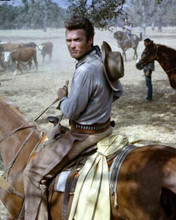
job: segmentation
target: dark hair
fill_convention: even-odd
[[[70,18],[65,22],[65,27],[68,31],[69,30],[84,29],[86,33],[87,42],[91,37],[95,36],[94,35],[94,28],[92,24],[89,19],[88,19],[84,17],[76,16],[74,16]]]
[[[143,41],[150,43],[152,41],[148,38],[147,38]]]

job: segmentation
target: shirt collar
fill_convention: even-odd
[[[101,60],[101,58],[95,49],[95,47],[93,47],[93,49],[89,51],[80,59],[78,61],[76,65],[76,69],[77,68],[84,63],[89,59],[90,59],[91,56],[93,56],[97,57],[97,59]]]

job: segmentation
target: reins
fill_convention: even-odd
[[[30,122],[25,122],[17,128],[13,129],[10,133],[6,134],[5,136],[0,139],[0,143],[18,131],[28,128],[34,128],[28,135],[20,147],[17,152],[8,165],[2,176],[0,178],[0,188],[8,192],[16,195],[22,198],[25,197],[20,192],[16,191],[16,189],[8,183],[8,178],[10,171],[14,164],[20,153],[23,148],[34,132],[37,127],[34,123],[28,125],[26,124]],[[28,162],[29,162],[35,150],[37,149],[43,138],[44,134],[42,131],[40,134],[40,137],[37,143],[34,147],[30,155],[29,156]],[[59,99],[57,98],[54,102],[49,105],[45,110],[36,117],[33,120],[33,122],[37,121],[52,105],[56,103]]]
[[[26,126],[27,123],[30,123],[28,122],[26,122],[24,123],[18,127],[14,129],[9,133],[5,135],[5,136],[0,139],[0,143],[9,137],[13,134],[20,130],[27,128],[30,128],[35,127],[37,126],[33,124]],[[53,101],[55,102],[53,102],[45,109],[36,117],[32,120],[32,122],[36,122],[49,108],[51,108],[52,105],[56,103],[59,99],[58,98]]]
[[[8,165],[2,176],[0,178],[0,188],[10,193],[12,193],[22,198],[25,197],[20,192],[16,191],[16,190],[13,186],[9,185],[8,180],[8,176],[10,172],[10,170],[14,164],[20,153],[23,148],[34,132],[37,127],[35,123],[50,107],[58,101],[59,101],[59,98],[56,98],[53,102],[36,117],[33,119],[31,124],[27,124],[29,123],[28,121],[23,123],[23,124],[18,127],[14,129],[9,133],[4,136],[5,137],[0,138],[0,143],[18,131],[28,128],[34,128],[28,135],[20,147],[17,152]],[[44,134],[44,132],[40,132],[40,134],[39,139],[37,143],[34,147],[32,151],[29,156],[29,158],[27,162],[28,163],[41,142],[43,138]],[[66,81],[66,85],[63,88],[68,86],[69,81]],[[66,90],[68,89],[66,88],[65,88]]]

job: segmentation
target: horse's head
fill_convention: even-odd
[[[157,45],[151,41],[146,47],[143,52],[140,59],[138,60],[136,64],[136,68],[140,70],[144,68],[144,66],[145,66],[149,63],[153,62],[156,58],[157,52]]]

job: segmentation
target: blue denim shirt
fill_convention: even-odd
[[[120,91],[114,92],[108,84],[103,71],[104,71],[101,56],[100,58],[94,49],[91,53],[85,56],[80,60],[78,62],[72,79],[71,88],[68,97],[64,97],[61,101],[60,105],[60,109],[65,117],[78,123],[88,125],[96,123],[103,123],[110,119],[112,102],[117,99],[122,95],[122,88],[121,84],[119,80],[117,82]]]

